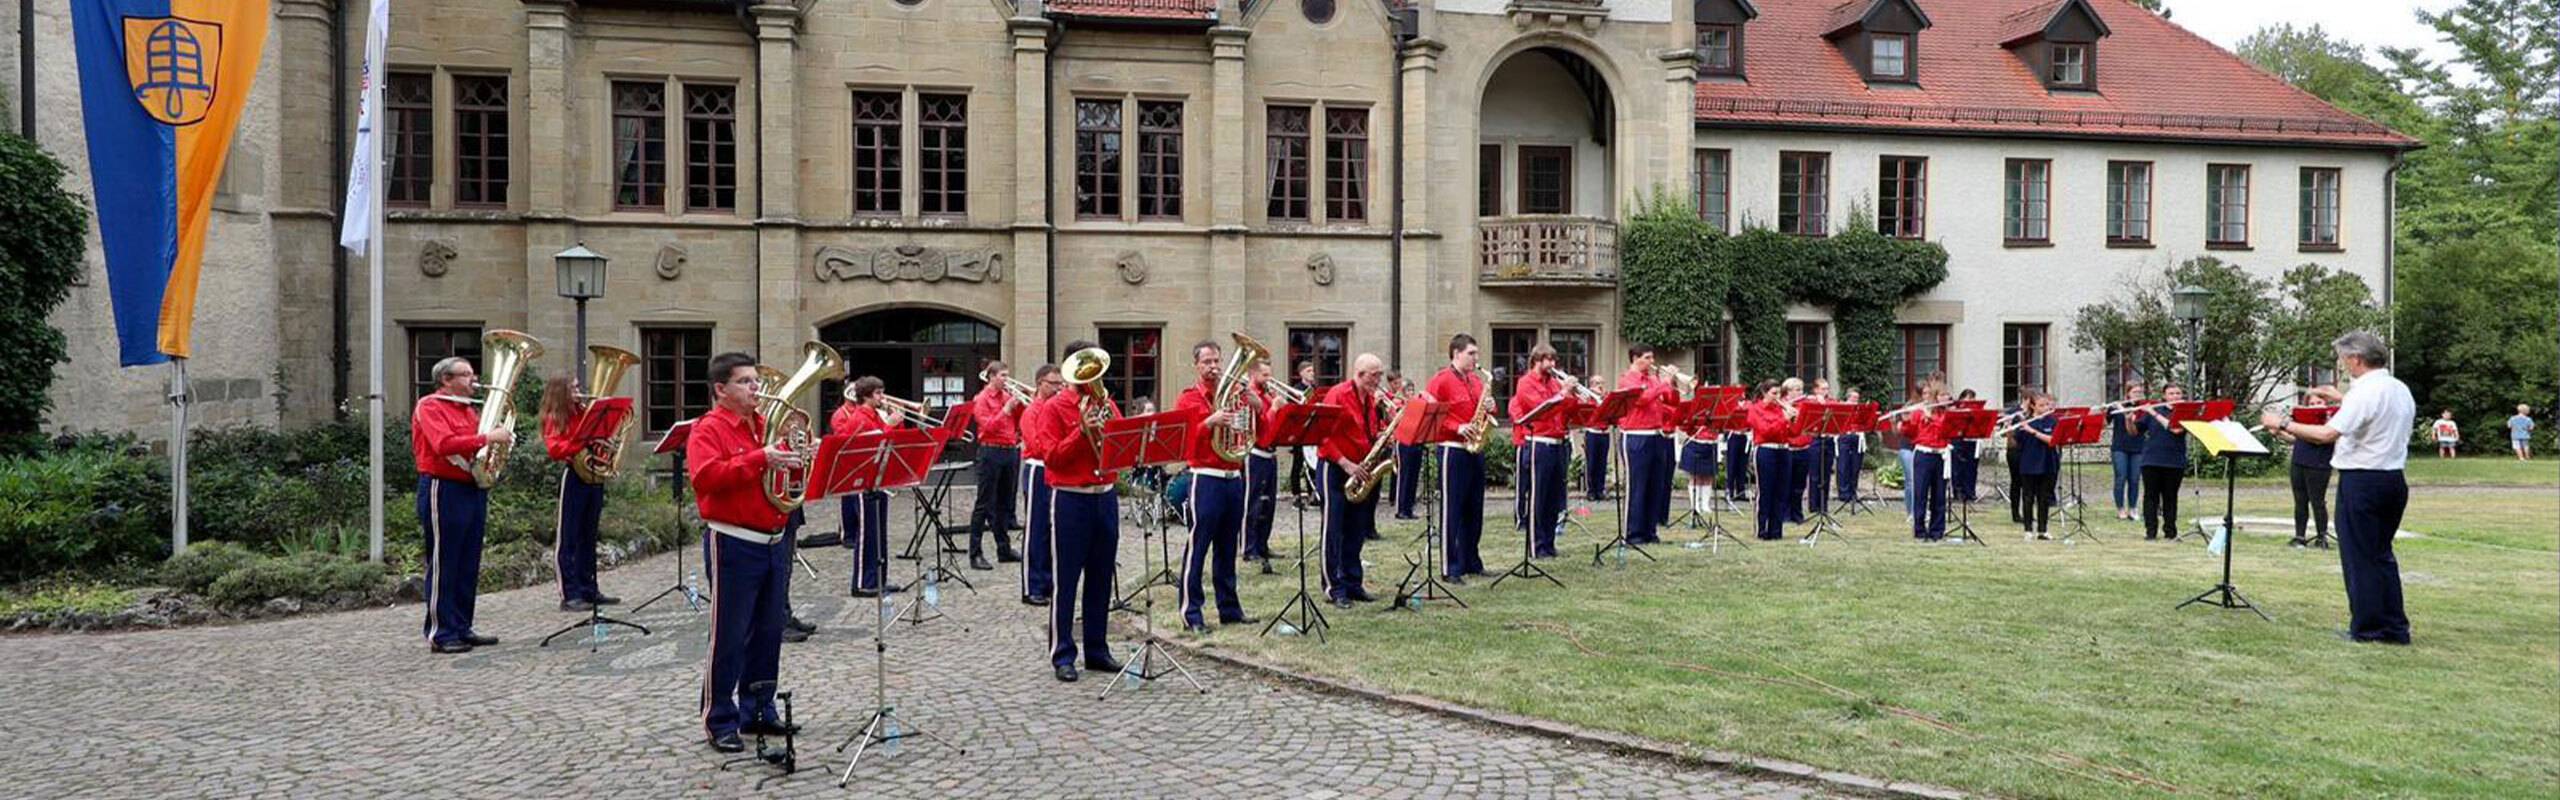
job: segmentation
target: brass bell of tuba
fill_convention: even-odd
[[[1059,364],[1062,381],[1073,391],[1077,391],[1080,423],[1087,438],[1099,458],[1102,446],[1104,427],[1111,416],[1109,392],[1101,381],[1112,363],[1108,352],[1097,347],[1090,347],[1068,354]]]
[[[618,476],[631,432],[638,420],[639,414],[627,414],[610,436],[589,442],[569,463],[580,478],[591,484],[606,483]],[[619,382],[640,359],[638,355],[621,348],[605,345],[591,345],[588,378],[582,386],[590,392],[581,399],[587,401],[616,395]]]
[[[844,378],[845,362],[833,348],[815,341],[804,343],[799,365],[790,373],[762,366],[757,369],[762,379],[758,412],[766,426],[764,445],[804,454],[814,453],[820,438],[811,416],[797,405],[820,381]],[[809,467],[791,468],[770,466],[763,479],[766,498],[778,511],[789,512],[800,508],[810,478]]]
[[[513,386],[522,377],[528,362],[543,355],[543,347],[538,339],[522,332],[500,329],[488,331],[483,338],[483,357],[486,379],[482,384],[481,412],[477,432],[484,436],[502,428],[514,428]],[[468,466],[477,486],[488,489],[500,479],[512,448],[511,444],[491,443],[485,445],[471,457]]]
[[[1211,434],[1212,449],[1225,460],[1240,462],[1250,455],[1257,438],[1256,414],[1246,400],[1245,390],[1253,384],[1251,372],[1259,364],[1268,360],[1270,351],[1254,339],[1240,332],[1230,332],[1235,346],[1221,370],[1212,400],[1214,409],[1229,412],[1236,416],[1236,422],[1213,430]]]

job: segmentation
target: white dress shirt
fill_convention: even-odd
[[[2342,470],[2400,470],[2404,468],[2416,411],[2413,399],[2407,387],[2387,370],[2377,368],[2353,379],[2337,412],[2327,424],[2339,433],[2332,459],[2332,468]]]

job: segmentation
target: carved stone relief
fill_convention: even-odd
[[[1132,250],[1122,252],[1115,261],[1115,267],[1121,279],[1126,283],[1132,285],[1139,285],[1144,283],[1148,276],[1148,267],[1142,253]]]
[[[820,247],[815,254],[815,274],[820,281],[849,281],[866,277],[883,282],[916,281],[932,283],[950,280],[977,283],[1002,282],[1004,253],[995,249],[954,250],[915,244],[901,244],[882,248],[854,248],[831,245]]]
[[[679,277],[688,259],[687,251],[674,244],[664,244],[658,252],[654,264],[656,274],[663,280],[673,280]]]
[[[1310,256],[1306,265],[1315,283],[1320,286],[1329,286],[1335,281],[1335,263],[1328,253],[1319,252]]]
[[[420,271],[429,278],[440,278],[449,272],[450,265],[458,256],[458,252],[451,242],[440,240],[427,240],[422,245],[419,264]]]

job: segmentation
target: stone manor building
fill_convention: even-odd
[[[626,387],[654,430],[704,409],[707,356],[740,348],[786,364],[802,340],[823,340],[899,395],[944,405],[974,391],[983,359],[1039,364],[1070,339],[1096,339],[1114,354],[1113,391],[1168,402],[1191,381],[1186,346],[1239,330],[1336,381],[1351,355],[1373,351],[1411,374],[1435,370],[1451,333],[1474,333],[1503,372],[1535,342],[1553,342],[1576,372],[1620,370],[1618,223],[1656,189],[1690,200],[1713,225],[1828,236],[1862,206],[1886,234],[1940,241],[1951,254],[1948,280],[1902,309],[1900,382],[1935,369],[1988,394],[2045,384],[2072,402],[2093,400],[2121,377],[2106,355],[2067,347],[2072,310],[2115,293],[2129,276],[2209,253],[2271,273],[2308,261],[2351,270],[2388,295],[2393,170],[2412,140],[2320,102],[2126,0],[403,0],[395,10],[387,76],[389,407],[406,408],[436,357],[476,351],[483,330],[521,328],[551,343],[544,369],[568,366],[573,305],[554,294],[552,254],[579,243],[614,259],[606,297],[591,306],[590,339],[645,355]],[[364,263],[333,248],[365,4],[351,0],[274,0],[276,18],[241,143],[218,203],[194,373],[209,424],[313,420],[364,391]],[[55,427],[163,429],[158,370],[117,371],[95,245],[91,278],[56,317],[75,342],[57,392]],[[64,11],[42,4],[34,115],[39,140],[87,179]],[[1790,369],[1810,377],[1835,368],[1826,309],[1791,308]],[[1734,380],[1723,339],[1663,346],[1709,379]]]

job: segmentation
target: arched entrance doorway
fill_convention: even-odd
[[[981,366],[1000,355],[1000,330],[992,323],[958,312],[932,308],[893,308],[852,316],[820,328],[819,340],[835,349],[846,359],[848,379],[868,375],[880,377],[888,394],[928,404],[937,415],[972,396],[982,383],[975,377]],[[829,415],[842,400],[843,383],[831,381],[825,388],[822,407]]]

